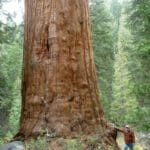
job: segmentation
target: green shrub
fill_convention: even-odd
[[[39,137],[36,139],[32,139],[28,142],[26,144],[26,150],[46,150],[47,146],[46,138],[44,137]]]
[[[64,150],[82,150],[83,149],[81,143],[78,139],[72,139],[71,141],[70,139],[64,147]]]

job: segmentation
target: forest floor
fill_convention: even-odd
[[[58,137],[50,138],[46,136],[42,137],[39,137],[35,139],[30,139],[23,141],[25,142],[15,141],[1,146],[3,147],[0,147],[0,150],[10,150],[8,149],[15,150],[115,150],[113,149],[118,150],[120,149],[116,146],[118,145],[110,145],[106,144],[106,143],[105,139],[104,139],[97,134],[93,135],[85,135],[74,138],[68,138]]]
[[[107,145],[104,140],[100,136],[96,135],[92,135],[87,136],[80,136],[77,138],[70,138],[72,139],[66,138],[55,138],[49,139],[47,138],[45,142],[45,138],[41,138],[39,137],[36,141],[34,140],[27,141],[25,145],[26,149],[27,150],[111,150],[115,148],[115,150],[119,150],[116,146],[117,145]]]
[[[97,135],[93,135],[95,136],[81,136],[78,138],[66,139],[68,138],[53,138],[43,137],[39,137],[36,139],[31,139],[27,141],[25,141],[25,145],[24,144],[24,143],[18,141],[6,144],[7,145],[0,146],[0,150],[8,150],[8,148],[12,148],[12,150],[53,150],[118,150],[114,146],[110,146],[106,145],[102,138]],[[136,144],[135,142],[134,150],[149,150],[150,146],[150,133],[136,133]],[[123,150],[124,144],[123,135],[120,133],[119,133],[117,138],[117,142],[121,150]],[[23,147],[25,146],[25,148]]]

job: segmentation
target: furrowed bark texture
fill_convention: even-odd
[[[98,92],[96,74],[93,55],[93,51],[91,45],[91,39],[88,4],[88,0],[25,0],[25,23],[24,56],[22,90],[22,108],[20,132],[27,137],[39,134],[46,128],[50,132],[54,132],[61,136],[65,135],[69,135],[73,133],[78,133],[82,131],[85,133],[92,133],[98,124],[103,124],[104,120],[103,111],[99,103],[99,99]]]

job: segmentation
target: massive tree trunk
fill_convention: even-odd
[[[91,37],[89,17],[88,0],[25,0],[25,24],[24,55],[23,70],[22,93],[22,109],[20,133],[26,137],[41,134],[43,130],[47,129],[50,132],[54,132],[58,135],[65,136],[72,134],[77,134],[80,132],[89,133],[93,133],[98,125],[105,125],[103,111],[99,103],[98,89],[97,84],[96,72],[94,63],[93,52],[91,44]]]

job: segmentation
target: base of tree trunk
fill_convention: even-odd
[[[116,141],[117,135],[117,130],[113,127],[107,126],[105,129],[100,127],[101,128],[97,128],[97,133],[89,134],[80,133],[79,135],[72,135],[65,137],[60,137],[56,135],[53,133],[46,133],[45,135],[36,137],[37,138],[30,137],[32,138],[23,139],[25,138],[20,136],[13,138],[16,140],[24,140],[25,146],[25,150],[120,150]]]

